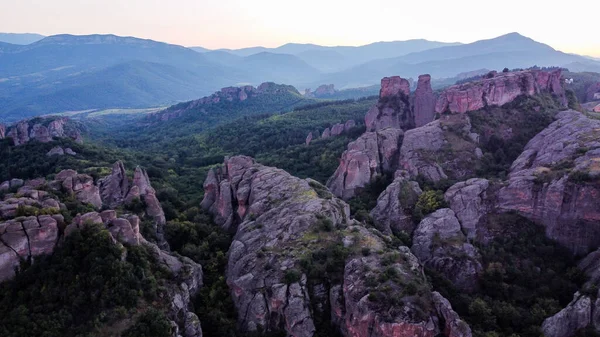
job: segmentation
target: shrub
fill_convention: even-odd
[[[441,191],[427,190],[420,195],[413,211],[413,217],[417,222],[423,219],[427,215],[432,213],[439,209],[447,207],[447,203],[445,202],[443,192]]]
[[[294,269],[289,269],[291,270],[287,270],[284,276],[284,280],[287,285],[292,284],[300,281],[302,276],[302,273]]]

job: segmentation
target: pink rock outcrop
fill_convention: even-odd
[[[332,192],[337,196],[345,200],[352,198],[355,194],[357,189],[364,187],[373,181],[377,176],[386,173],[391,173],[395,171],[397,167],[399,149],[404,132],[400,129],[387,128],[376,132],[368,132],[364,134],[355,141],[350,143],[347,150],[343,153],[338,167],[333,176],[328,180],[327,185]]]
[[[419,127],[433,121],[435,116],[435,111],[436,99],[431,86],[431,76],[427,74],[425,75],[420,75],[418,81],[414,99],[414,110],[415,126]]]
[[[380,98],[395,96],[399,95],[401,93],[406,96],[410,96],[410,84],[407,80],[402,78],[398,76],[393,76],[391,77],[384,77],[381,81]]]
[[[333,125],[331,129],[331,136],[338,136],[343,133],[345,128],[344,124],[339,123],[334,125]]]
[[[555,240],[576,254],[584,254],[600,246],[600,207],[600,187],[597,182],[600,178],[600,138],[598,134],[600,127],[600,121],[591,119],[576,111],[571,110],[558,113],[557,120],[530,141],[523,152],[512,165],[507,186],[499,191],[497,204],[500,210],[514,211],[544,226],[548,237]],[[557,168],[557,165],[571,166],[570,172]],[[583,179],[575,178],[582,175]]]
[[[331,136],[331,132],[329,128],[327,128],[322,132],[321,137],[323,139],[329,138]]]
[[[6,130],[6,126],[4,124],[0,124],[0,139],[4,139],[5,137]]]
[[[409,104],[410,86],[408,80],[395,76],[393,77],[386,77],[381,80],[381,89],[378,103],[371,108],[367,113],[365,117],[365,122],[367,131],[376,131],[390,127],[405,130],[413,128],[415,124],[414,116]]]
[[[307,146],[310,145],[311,142],[313,138],[313,134],[311,131],[307,136],[305,142],[305,143]]]
[[[500,73],[491,78],[483,79],[479,81],[453,86],[445,90],[437,100],[435,111],[438,113],[450,112],[451,113],[464,113],[477,110],[489,105],[494,105],[501,106],[514,100],[521,95],[525,95],[529,96],[546,92],[554,95],[557,100],[564,106],[568,104],[561,80],[561,70],[550,71],[552,72],[537,70],[527,70],[523,71],[504,73]]]
[[[22,145],[32,140],[46,143],[51,141],[55,138],[70,138],[77,142],[81,142],[82,138],[79,130],[75,127],[68,127],[69,122],[68,118],[44,119],[37,118],[34,120],[27,120],[21,121],[14,125],[8,128],[5,137],[11,137],[15,146]]]

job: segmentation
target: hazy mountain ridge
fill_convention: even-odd
[[[0,42],[2,42],[19,45],[25,45],[33,43],[45,38],[45,36],[39,34],[29,33],[0,33]]]
[[[309,44],[288,44],[272,49],[259,47],[232,51],[223,50],[200,52],[180,46],[148,40],[110,35],[91,35],[87,36],[59,35],[48,37],[28,45],[0,44],[0,108],[3,112],[0,119],[14,121],[29,116],[75,110],[114,108],[138,108],[167,105],[207,95],[222,87],[240,85],[257,85],[265,81],[292,84],[302,91],[306,88],[316,88],[323,84],[334,84],[339,90],[371,86],[390,73],[414,78],[423,73],[431,74],[435,83],[444,78],[453,78],[456,74],[480,69],[527,68],[533,66],[566,66],[576,71],[600,71],[600,63],[589,58],[560,52],[516,33],[512,33],[497,38],[459,45],[420,40],[375,43],[359,47],[326,47]]]

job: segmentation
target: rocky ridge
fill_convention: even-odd
[[[238,156],[226,159],[223,168],[212,170],[205,182],[205,197],[201,206],[213,213],[216,222],[236,233],[230,248],[227,279],[238,313],[238,322],[243,331],[285,332],[294,336],[313,336],[318,327],[333,325],[344,336],[439,336],[471,336],[470,330],[440,295],[430,290],[418,260],[407,247],[392,247],[387,237],[375,230],[370,230],[350,219],[348,205],[333,196],[326,188],[315,181],[296,178],[281,170],[257,164],[251,157]],[[348,256],[330,269],[340,270],[328,276],[312,273],[306,258],[331,251],[344,250]],[[387,268],[396,276],[382,283],[373,281]],[[389,288],[399,295],[399,301],[382,300]],[[421,291],[419,296],[405,285],[409,282]]]
[[[600,164],[600,121],[591,119],[576,111],[568,110],[557,114],[557,120],[530,141],[523,152],[512,165],[507,185],[499,191],[497,207],[505,211],[514,211],[544,226],[548,237],[557,241],[577,254],[584,254],[600,246],[600,232],[597,225],[600,221],[600,211],[597,206],[600,199]]]
[[[482,80],[454,86],[446,89],[437,100],[435,109],[436,113],[442,113],[446,112],[455,113],[464,113],[481,109],[487,106],[494,105],[501,106],[514,100],[521,95],[525,95],[530,96],[543,93],[549,93],[555,96],[565,108],[567,105],[567,100],[565,92],[562,86],[561,75],[561,70],[552,71],[526,70],[506,73],[490,73],[491,78],[484,78]]]
[[[23,145],[31,141],[36,141],[45,143],[50,142],[55,138],[69,138],[80,143],[83,141],[81,134],[78,128],[67,118],[46,117],[46,118],[39,117],[29,120],[25,120],[8,127],[0,124],[0,139],[11,138],[15,146]]]
[[[243,102],[250,98],[261,95],[282,93],[286,91],[292,92],[298,95],[301,95],[293,86],[279,85],[272,82],[265,82],[256,87],[248,85],[239,87],[225,87],[209,96],[188,102],[179,104],[158,112],[150,114],[146,117],[146,122],[155,122],[166,121],[171,119],[180,117],[189,110],[198,109],[223,102]]]
[[[189,337],[202,337],[202,332],[199,319],[190,309],[190,300],[202,287],[202,267],[189,259],[174,255],[147,241],[140,233],[140,219],[137,215],[124,213],[110,209],[99,212],[93,211],[75,216],[72,220],[66,221],[61,212],[68,210],[61,198],[73,196],[83,204],[91,204],[97,208],[101,208],[100,188],[94,184],[90,176],[79,174],[72,170],[64,170],[56,175],[55,180],[37,179],[22,181],[16,179],[2,183],[3,188],[8,185],[9,190],[2,188],[4,195],[0,203],[0,282],[12,278],[23,262],[35,263],[37,257],[51,254],[63,240],[77,229],[96,224],[102,226],[108,230],[115,244],[132,245],[147,245],[154,256],[173,275],[166,290],[170,300],[169,315],[175,328],[174,336]]]

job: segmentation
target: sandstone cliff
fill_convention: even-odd
[[[417,86],[414,97],[414,110],[415,126],[420,127],[433,121],[435,117],[435,112],[436,98],[432,90],[431,83],[431,75],[419,75]]]
[[[600,230],[597,225],[600,220],[600,186],[598,182],[600,178],[600,143],[599,139],[600,121],[590,119],[578,112],[569,110],[559,113],[556,121],[530,141],[521,155],[513,164],[507,185],[498,192],[498,207],[502,210],[511,210],[545,226],[547,236],[557,241],[577,254],[584,254],[600,246]]]
[[[492,105],[501,106],[514,100],[521,95],[526,95],[531,96],[536,94],[547,93],[552,94],[563,106],[567,107],[567,100],[562,84],[560,70],[550,72],[535,70],[522,71],[505,73],[497,73],[491,78],[486,78],[482,80],[454,86],[446,89],[437,100],[435,111],[438,113],[465,113],[469,111],[474,111]]]
[[[226,159],[223,168],[211,171],[205,183],[205,197],[201,205],[215,215],[215,221],[236,233],[230,248],[227,279],[238,313],[238,321],[243,331],[285,332],[294,336],[313,336],[318,328],[326,329],[332,325],[345,336],[432,336],[471,336],[470,329],[458,316],[443,297],[431,291],[418,260],[407,247],[390,247],[388,239],[377,231],[368,229],[350,219],[348,205],[335,197],[323,186],[312,180],[302,180],[276,168],[262,166],[249,157],[238,156]],[[338,251],[337,260],[329,262],[319,259]],[[322,262],[328,266],[321,272],[317,271]],[[384,273],[389,276],[386,281],[381,277]]]
[[[415,127],[415,119],[409,103],[410,89],[410,83],[405,79],[395,76],[393,77],[386,77],[381,80],[381,86],[380,95],[378,103],[369,110],[365,117],[365,123],[368,131],[376,131],[387,128],[393,128],[407,130]]]
[[[400,129],[388,128],[374,132],[368,132],[364,134],[355,141],[350,143],[347,150],[342,155],[340,164],[332,177],[328,180],[327,185],[335,195],[344,199],[351,199],[356,193],[357,189],[361,188],[372,182],[376,177],[386,173],[392,173],[397,169],[398,155],[398,150],[402,141],[403,131]]]

